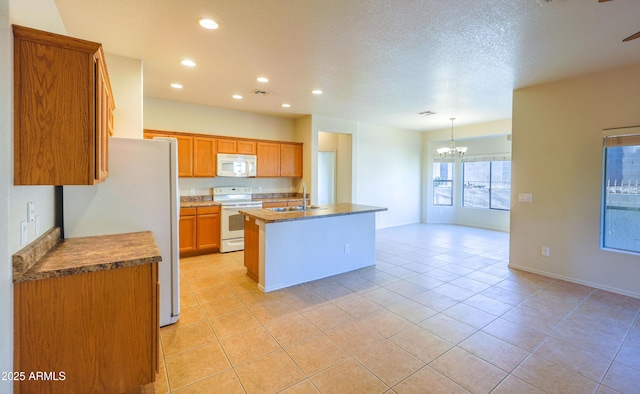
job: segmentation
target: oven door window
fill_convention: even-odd
[[[236,213],[231,215],[230,214],[228,221],[228,227],[229,231],[240,231],[244,230],[244,215],[242,214]]]

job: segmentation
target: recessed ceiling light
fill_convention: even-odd
[[[183,59],[181,62],[182,65],[189,67],[195,67],[196,65],[196,64],[193,60],[189,59]]]
[[[205,18],[203,18],[199,20],[199,23],[203,28],[211,30],[217,29],[219,26],[216,22],[211,19]]]
[[[287,103],[283,103],[281,106],[284,108],[290,108],[291,106],[291,105]]]
[[[317,90],[313,90],[312,93],[312,94],[316,95],[320,95],[324,92],[321,90],[315,89]]]
[[[269,79],[265,77],[258,77],[257,80],[258,82],[265,83],[269,82]]]
[[[232,99],[240,100],[244,97],[241,95],[236,94],[232,96],[234,98]]]
[[[178,83],[172,83],[170,86],[173,88],[178,89],[182,89],[183,87],[184,86]]]

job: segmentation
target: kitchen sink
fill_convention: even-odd
[[[304,206],[293,206],[291,207],[284,207],[270,208],[266,208],[268,209],[275,212],[289,212],[304,211]],[[307,210],[313,210],[326,209],[319,206],[309,205],[311,206],[307,206]]]

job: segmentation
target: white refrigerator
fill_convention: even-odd
[[[160,295],[160,325],[164,326],[177,322],[180,313],[179,246],[179,199],[177,165],[177,140],[170,138],[158,138],[151,140],[116,138],[109,138],[108,177],[104,182],[94,186],[63,186],[63,228],[65,238],[70,238],[142,231],[152,231],[162,257],[159,267]]]

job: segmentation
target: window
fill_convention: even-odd
[[[494,161],[464,161],[463,166],[463,207],[470,208],[506,210],[510,210],[511,172],[511,161],[505,160],[498,160]]]
[[[453,206],[453,201],[452,185],[453,183],[453,162],[433,162],[433,205],[444,206]]]
[[[604,160],[604,190],[602,222],[602,246],[607,248],[633,252],[640,252],[640,135],[624,135],[626,136],[605,137]]]

